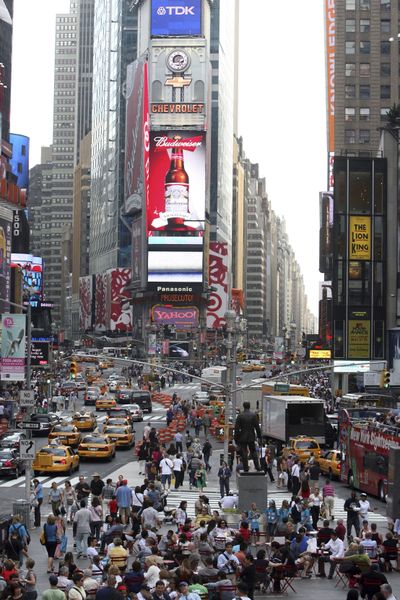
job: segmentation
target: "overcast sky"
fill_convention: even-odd
[[[269,197],[276,212],[286,218],[289,236],[304,275],[311,308],[317,315],[318,285],[320,278],[318,270],[319,218],[318,193],[326,187],[326,142],[323,2],[319,0],[300,2],[296,0],[241,0],[239,132],[243,137],[245,153],[251,161],[260,163],[260,176],[265,176]],[[53,79],[55,14],[69,10],[69,0],[15,0],[12,99],[12,131],[31,137],[31,166],[40,161],[40,147],[52,142]]]

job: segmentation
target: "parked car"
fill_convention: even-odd
[[[18,478],[21,473],[25,472],[25,465],[24,461],[20,458],[19,453],[15,448],[0,448],[0,473],[4,475],[12,476]]]
[[[210,396],[208,392],[204,391],[199,391],[194,394],[193,395],[193,400],[201,404],[208,404],[210,401]]]

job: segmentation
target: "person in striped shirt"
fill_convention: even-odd
[[[333,510],[334,508],[334,497],[335,493],[334,488],[331,483],[329,479],[327,479],[325,484],[322,490],[323,501],[325,509],[325,515],[327,519],[334,520]]]

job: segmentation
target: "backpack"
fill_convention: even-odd
[[[13,531],[17,531],[20,540],[23,541],[23,537],[21,533],[22,524],[17,525],[13,524],[9,527],[9,536]],[[31,540],[29,533],[26,530],[27,535],[26,536],[26,541],[28,546]]]
[[[301,520],[301,514],[296,505],[294,504],[292,508],[291,509],[291,515],[292,519],[295,524],[299,523]]]

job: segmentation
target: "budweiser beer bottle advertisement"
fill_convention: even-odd
[[[148,235],[203,235],[205,216],[205,133],[197,131],[176,132],[172,131],[160,132],[154,130],[151,134],[150,149],[150,192],[148,198],[147,217]]]

